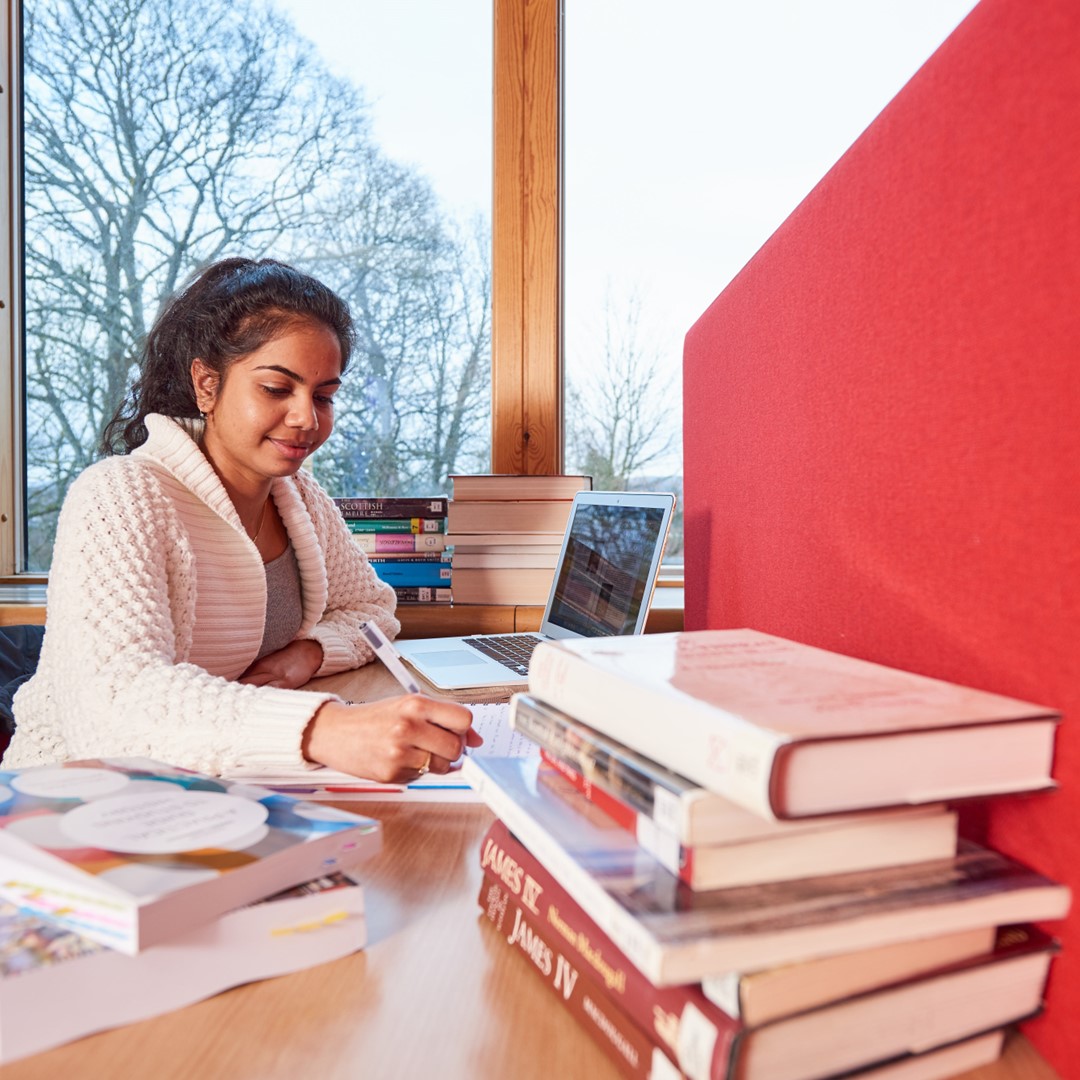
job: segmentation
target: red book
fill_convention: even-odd
[[[907,978],[755,1027],[732,1018],[704,995],[699,984],[657,987],[648,980],[578,906],[532,854],[497,820],[489,827],[481,846],[481,863],[488,881],[503,887],[541,935],[546,935],[582,973],[602,986],[608,1001],[663,1048],[687,1076],[725,1080],[731,1077],[829,1075],[902,1057],[914,1045],[929,1050],[1026,1017],[1038,1011],[1049,963],[1056,946],[1051,938],[1030,926],[1008,928],[1000,934],[994,952],[943,964],[917,978]]]
[[[677,1068],[573,957],[572,952],[549,927],[543,925],[538,917],[520,905],[502,881],[485,874],[480,889],[479,904],[507,947],[519,951],[532,969],[622,1072],[635,1080],[675,1080],[680,1074]]]

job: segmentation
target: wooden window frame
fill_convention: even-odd
[[[493,296],[492,323],[492,470],[510,473],[559,473],[563,467],[562,318],[563,163],[562,140],[563,0],[494,0],[494,51],[493,116],[494,159],[492,236]]]
[[[562,325],[562,0],[493,0],[494,67],[493,74],[492,337],[492,470],[498,472],[557,473],[563,464]],[[16,95],[11,92],[10,74],[16,66],[15,0],[0,0],[5,30],[0,59],[0,143],[6,149],[0,168],[0,327],[0,581],[41,581],[41,575],[15,574],[19,557],[16,533],[17,481],[22,452],[16,423],[21,391],[14,284],[18,256],[17,149],[14,141],[19,130]]]

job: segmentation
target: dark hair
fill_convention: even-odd
[[[229,367],[298,323],[313,322],[324,324],[339,339],[344,373],[356,338],[348,305],[324,284],[286,264],[270,259],[227,258],[208,266],[168,300],[144,342],[139,359],[140,375],[103,431],[100,447],[104,454],[128,453],[146,441],[145,417],[152,412],[178,418],[195,418],[200,415],[191,378],[191,362],[198,357],[223,380]]]

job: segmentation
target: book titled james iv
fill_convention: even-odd
[[[505,933],[505,941],[550,964],[562,975],[564,1003],[587,1029],[591,1020],[589,1002],[617,1028],[621,1044],[632,1045],[635,1032],[648,1032],[645,1037],[674,1057],[681,1074],[696,1080],[809,1080],[892,1063],[913,1049],[933,1050],[1037,1014],[1056,942],[1033,927],[1005,928],[993,955],[937,971],[922,977],[756,1028],[746,1028],[714,1008],[709,1014],[692,1003],[693,987],[673,990],[663,997],[643,979],[618,995],[594,980],[592,970],[581,965],[556,926],[528,908],[494,877],[486,876],[479,900],[489,920]],[[580,1009],[567,991],[581,981],[586,1009]],[[639,1052],[624,1064],[650,1061]],[[664,1075],[666,1071],[653,1065],[647,1075]]]
[[[529,678],[530,693],[683,776],[764,816],[784,819],[909,803],[921,803],[1049,788],[1057,712],[1046,707],[880,665],[751,630],[706,630],[693,632],[541,642],[531,660]]]
[[[535,915],[520,908],[499,882],[485,876],[479,898],[481,908],[506,947],[520,953],[522,958],[621,1071],[633,1080],[678,1080],[681,1074],[662,1049],[604,992],[590,971],[570,958],[570,951]]]
[[[343,873],[335,873],[231,912],[130,957],[0,900],[0,1062],[6,1063],[96,1032],[150,1018],[188,1005],[238,985],[294,972],[348,955],[366,945],[366,928],[362,888]]]
[[[462,775],[483,800],[650,981],[660,986],[691,982],[733,971],[749,971],[983,926],[1057,919],[1068,913],[1070,890],[998,853],[964,842],[957,857],[908,866],[709,891],[693,891],[641,849],[623,829],[598,829],[590,819],[588,801],[577,792],[558,792],[538,780],[538,759],[466,757]]]
[[[144,758],[87,760],[18,770],[0,769],[0,896],[80,934],[128,954],[175,937],[230,910],[334,871],[346,870],[379,850],[382,830],[378,821],[236,782],[225,781]]]
[[[662,1048],[686,1075],[693,1078],[764,1077],[775,1080],[828,1075],[891,1058],[916,1046],[921,1049],[949,1043],[1036,1012],[1056,942],[1035,927],[980,928],[978,932],[917,942],[893,956],[873,949],[856,975],[855,953],[838,979],[827,961],[810,961],[792,976],[780,968],[779,993],[765,991],[765,1022],[734,1017],[708,998],[698,984],[658,987],[648,981],[501,821],[490,826],[481,846],[481,865],[485,875],[479,901],[489,918],[513,929],[517,938],[541,938],[545,947],[563,954],[562,964],[592,980],[613,1008]],[[804,992],[790,994],[793,983]]]

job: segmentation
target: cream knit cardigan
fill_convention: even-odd
[[[129,455],[109,457],[87,468],[70,487],[59,517],[48,591],[47,626],[38,671],[16,694],[14,706],[17,728],[2,764],[19,767],[55,761],[109,756],[144,756],[214,774],[238,768],[302,765],[301,734],[320,705],[336,695],[244,685],[235,681],[257,656],[264,630],[267,597],[264,564],[219,479],[198,445],[202,422],[149,415],[147,442]],[[359,622],[372,618],[391,637],[399,631],[393,590],[378,580],[331,500],[309,474],[275,479],[270,491],[294,549],[302,582],[303,616],[298,638],[316,640],[323,648],[322,676],[357,667],[374,658],[358,631]]]

